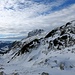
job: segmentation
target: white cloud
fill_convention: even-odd
[[[40,25],[43,27],[43,26],[48,27],[54,27],[62,25],[69,21],[74,20],[75,18],[75,9],[74,11],[75,7],[75,3],[74,5],[72,5],[68,7],[58,11],[56,11],[52,13],[45,16],[40,16],[36,18],[35,17],[32,21],[31,19],[31,23],[33,23],[33,25],[36,24],[36,27]]]
[[[13,37],[15,35],[13,34],[21,35],[21,36],[25,34],[20,34],[20,33],[24,32],[28,31],[27,32],[33,29],[38,28],[43,28],[41,27],[45,28],[44,27],[46,28],[53,27],[64,24],[65,23],[68,21],[70,21],[74,19],[75,19],[75,13],[74,8],[75,10],[75,4],[68,7],[69,8],[65,8],[63,9],[58,11],[52,12],[49,14],[44,15],[40,14],[48,11],[50,11],[53,7],[57,7],[63,4],[66,0],[65,1],[61,0],[60,2],[60,0],[56,0],[56,2],[52,2],[46,5],[42,3],[38,3],[34,2],[31,0],[4,0],[4,3],[2,0],[0,7],[0,34],[6,34],[8,38],[11,33]],[[23,8],[24,9],[19,9],[20,6],[18,4],[19,1],[24,1],[20,3],[25,3],[25,5],[27,4],[30,6]],[[14,8],[13,10],[9,9],[12,5]],[[5,7],[6,5],[6,9],[4,9]],[[7,5],[4,4],[8,3],[7,4]],[[22,8],[22,6],[20,7]]]

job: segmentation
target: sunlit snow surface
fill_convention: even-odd
[[[47,34],[45,33],[39,36],[36,36],[30,37],[26,39],[25,38],[27,35],[28,32],[32,30],[41,28],[46,30],[50,31],[55,28],[61,25],[62,25],[67,22],[75,19],[75,3],[70,1],[74,1],[72,0],[55,0],[53,1],[51,0],[51,2],[48,0],[47,5],[44,1],[43,3],[38,1],[38,3],[33,0],[0,0],[0,40],[6,41],[10,41],[21,40],[23,38],[22,42],[23,44],[26,40],[26,43],[28,43],[34,39],[41,38],[42,38]],[[8,53],[3,55],[0,55],[0,73],[2,70],[5,74],[6,75],[13,75],[13,73],[18,73],[20,75],[41,75],[43,71],[44,72],[49,73],[49,75],[75,75],[75,45],[71,47],[66,48],[61,50],[56,50],[58,51],[52,50],[50,51],[46,48],[48,48],[48,44],[47,43],[45,44],[42,42],[39,48],[35,49],[34,48],[31,52],[23,54],[23,55],[16,56],[15,58],[11,60],[12,57],[18,52],[19,48],[13,49]],[[66,1],[69,1],[69,3],[71,5],[65,6],[63,6]],[[62,70],[61,65],[65,66],[64,67],[64,70]],[[50,38],[47,40],[51,40],[55,38],[55,37],[54,38]],[[9,59],[11,61],[8,63]],[[58,37],[57,35],[56,37]]]
[[[67,75],[65,74],[70,75],[75,75],[75,52],[72,53],[72,49],[75,48],[75,46],[71,47],[72,48],[67,48],[63,50],[59,51],[52,51],[48,52],[47,56],[44,52],[43,54],[42,51],[44,51],[44,49],[41,45],[40,50],[39,48],[36,52],[35,50],[33,51],[29,54],[23,55],[16,58],[16,61],[14,58],[11,63],[6,63],[6,61],[10,58],[8,54],[3,56],[3,57],[0,58],[0,65],[1,65],[0,67],[2,68],[1,71],[3,71],[8,75],[12,75],[12,73],[19,73],[19,75],[41,75],[42,72],[46,72],[52,75],[61,75],[59,74],[63,75]],[[61,70],[60,68],[60,64],[63,63],[65,64],[65,66],[64,70]],[[30,61],[29,61],[32,57],[33,59]],[[67,50],[71,49],[70,50],[70,51]],[[47,62],[45,61],[48,60]],[[73,68],[70,67],[72,66]]]
[[[43,72],[45,72],[49,74],[50,75],[75,75],[75,45],[70,47],[68,47],[64,49],[55,51],[56,50],[53,50],[49,51],[48,48],[48,43],[44,44],[42,41],[41,44],[39,48],[35,49],[34,48],[31,52],[27,53],[17,56],[13,59],[11,61],[12,56],[14,56],[17,52],[19,49],[20,48],[13,49],[8,53],[4,55],[1,55],[0,58],[0,71],[2,71],[7,75],[13,75],[13,73],[18,73],[20,75],[42,75]],[[30,37],[26,39],[23,39],[22,42],[22,44],[25,40],[27,44],[28,43],[31,41],[31,40],[44,37],[47,33],[45,32],[43,33],[39,36],[40,35]],[[61,67],[61,65],[62,63],[64,67],[64,71]],[[56,34],[54,38],[58,36]],[[7,62],[10,60],[10,61],[8,64]],[[52,38],[47,39],[49,40]]]

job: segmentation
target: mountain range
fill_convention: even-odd
[[[67,23],[59,27],[52,29],[54,30],[49,30],[49,32],[47,32],[42,29],[37,29],[33,31],[29,32],[27,38],[25,38],[19,41],[14,41],[12,44],[10,49],[5,53],[0,54],[0,68],[1,72],[0,73],[3,75],[3,74],[8,75],[75,75],[75,58],[74,60],[75,56],[75,20],[72,21]]]

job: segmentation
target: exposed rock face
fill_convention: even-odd
[[[2,71],[1,70],[0,75],[7,75]]]
[[[50,75],[48,73],[44,72],[40,75]]]
[[[55,39],[53,39],[49,41],[49,47],[47,47],[52,49],[58,49],[58,50],[62,49],[62,48],[69,47],[69,46],[73,46],[75,44],[75,37],[73,37],[75,35],[75,22],[72,21],[71,22],[66,23],[66,25],[64,25],[51,31],[51,32],[48,33],[45,38],[48,38],[51,37]],[[57,37],[55,37],[57,35]],[[55,38],[54,37],[55,37]]]
[[[64,70],[65,64],[64,63],[60,63],[60,66],[59,66],[61,70]]]
[[[41,29],[37,29],[28,33],[28,37],[34,36],[35,35],[40,34],[45,30]]]
[[[14,41],[12,44],[12,48],[22,47],[20,46],[22,45],[21,41]]]
[[[49,32],[50,33],[43,33],[39,35],[40,34],[38,34],[34,36],[29,37],[20,41],[17,41],[13,42],[11,50],[6,54],[4,55],[2,60],[6,59],[5,60],[5,63],[3,62],[1,70],[3,70],[4,72],[2,72],[0,73],[1,75],[5,72],[5,68],[6,68],[6,72],[7,70],[8,69],[4,66],[6,66],[10,68],[14,66],[14,67],[18,67],[15,69],[13,67],[12,72],[15,72],[10,74],[8,75],[17,75],[21,73],[20,69],[21,70],[24,70],[22,71],[23,75],[27,73],[27,75],[30,75],[31,73],[35,75],[37,75],[34,73],[31,71],[34,71],[35,73],[35,71],[39,71],[40,72],[39,73],[36,73],[42,75],[50,75],[51,71],[55,71],[53,70],[56,69],[59,71],[64,70],[66,71],[69,70],[73,68],[74,71],[75,66],[74,62],[75,62],[74,58],[75,52],[75,32],[74,34],[75,30],[75,22],[71,21],[73,22],[70,22]],[[40,71],[43,71],[41,73]],[[34,69],[36,68],[37,70]],[[10,65],[11,63],[11,67]],[[25,66],[25,70],[24,68]],[[23,68],[20,68],[21,67]],[[31,69],[28,69],[29,68]],[[55,69],[52,69],[53,68]],[[16,72],[18,73],[15,73]]]
[[[55,29],[51,31],[46,35],[42,36],[42,39],[39,34],[40,33],[44,30],[41,30],[41,29],[30,32],[29,31],[28,38],[24,39],[21,41],[17,41],[13,42],[11,50],[13,50],[12,56],[13,55],[12,59],[16,56],[22,55],[22,54],[31,52],[31,51],[35,49],[36,51],[42,44],[43,48],[45,45],[48,45],[47,49],[50,51],[51,50],[61,50],[67,47],[73,46],[75,43],[75,21],[71,21],[71,22],[66,23],[66,25],[64,25]],[[40,37],[35,36],[37,35]],[[30,37],[31,36],[33,37]]]
[[[20,75],[17,73],[12,73],[12,75]]]
[[[40,43],[38,39],[35,39],[33,40],[29,43],[25,45],[21,48],[21,54],[23,54],[25,52],[29,52],[29,48],[30,49],[37,47]]]

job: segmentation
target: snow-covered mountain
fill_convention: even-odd
[[[7,52],[11,47],[12,42],[10,41],[0,41],[0,54],[3,54]]]
[[[38,32],[37,35],[34,35],[30,36],[27,38],[20,40],[22,41],[17,41],[13,42],[12,46],[10,50],[10,51],[3,55],[1,55],[0,60],[1,58],[0,63],[1,70],[2,72],[0,73],[5,73],[5,75],[75,75],[75,21],[71,21],[60,27],[58,27],[52,30],[49,31],[51,32],[45,32],[45,31],[40,33],[40,36]],[[32,32],[30,33],[32,34]],[[34,34],[34,31],[33,33]]]

